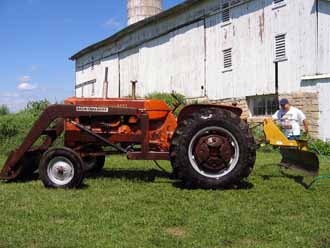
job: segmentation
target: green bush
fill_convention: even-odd
[[[45,100],[36,101],[32,101],[28,102],[28,103],[24,111],[29,113],[33,115],[35,117],[39,117],[42,112],[50,103],[48,100],[44,99]]]
[[[5,115],[7,116],[2,116],[0,119],[0,139],[9,138],[14,136],[18,134],[19,130],[19,125],[17,121],[15,120],[14,115]]]
[[[175,103],[177,102],[175,98],[169,93],[166,93],[154,92],[149,94],[144,98],[149,99],[157,99],[165,101],[170,108],[173,108]],[[183,95],[179,93],[174,93],[174,95],[178,98],[180,102],[186,103],[186,97]]]
[[[46,99],[41,101],[33,102],[29,102],[24,110],[17,113],[4,115],[0,115],[0,154],[8,154],[12,150],[17,148],[22,142],[26,136],[41,113],[49,103]]]
[[[263,125],[262,125],[258,123],[249,123],[252,133],[257,144],[260,144],[258,151],[259,149],[259,151],[267,153],[268,152],[272,152],[276,150],[277,149],[273,146],[268,144],[266,144],[266,140],[265,135],[263,129]]]
[[[34,116],[27,112],[23,111],[13,114],[6,115],[4,116],[0,116],[0,153],[7,153],[12,150],[19,146],[31,128],[36,119]]]
[[[317,139],[313,139],[309,140],[309,149],[316,151],[316,152],[322,154],[320,155],[330,156],[330,142],[325,142],[321,140]]]
[[[5,105],[0,105],[0,116],[7,115],[10,113],[9,108]]]
[[[249,126],[255,139],[256,140],[260,141],[264,141],[265,140],[265,136],[263,130],[263,126],[261,124],[252,122],[248,124],[250,125]]]

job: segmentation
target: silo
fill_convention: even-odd
[[[127,0],[128,21],[128,25],[130,25],[149,17],[157,14],[161,12],[162,10],[162,0]]]

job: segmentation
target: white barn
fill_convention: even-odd
[[[108,97],[123,97],[131,94],[131,80],[138,80],[137,93],[141,97],[152,92],[168,92],[175,91],[183,94],[192,99],[203,99],[219,102],[237,102],[244,110],[246,116],[253,120],[269,114],[277,107],[277,98],[286,96],[293,104],[303,109],[308,116],[312,135],[330,141],[330,0],[189,0],[170,9],[131,25],[108,38],[81,50],[70,58],[76,62],[76,97],[104,97],[105,69],[109,70],[108,79]]]

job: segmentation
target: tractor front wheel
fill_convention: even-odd
[[[206,109],[201,109],[199,112],[191,114],[187,119],[180,122],[172,140],[170,152],[172,165],[175,175],[185,183],[188,187],[211,188],[226,188],[235,185],[250,174],[252,170],[254,162],[255,146],[254,140],[250,132],[247,124],[240,119],[240,117],[229,111],[221,109],[211,108]]]
[[[45,186],[49,188],[78,188],[81,184],[84,178],[83,161],[77,153],[71,149],[63,147],[65,148],[54,148],[50,149],[44,153],[41,159],[39,166],[39,172],[40,178]]]

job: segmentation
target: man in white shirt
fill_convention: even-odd
[[[281,109],[276,112],[272,117],[274,120],[278,121],[281,127],[284,134],[291,140],[295,140],[299,139],[301,134],[300,125],[302,124],[304,125],[304,129],[306,134],[308,133],[308,125],[306,117],[302,111],[290,105],[288,99],[283,98],[285,99],[281,99],[279,103],[280,103]]]

